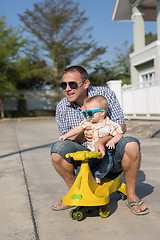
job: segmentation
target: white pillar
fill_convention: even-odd
[[[145,37],[144,24],[143,13],[141,13],[139,9],[137,7],[133,7],[132,12],[133,28],[134,47],[134,52],[138,51],[139,50],[144,48],[145,46]]]
[[[107,82],[107,85],[111,90],[115,92],[117,99],[118,99],[121,106],[122,108],[122,94],[121,85],[122,81],[120,80],[111,80]]]
[[[160,40],[160,0],[156,0],[157,12],[157,40]]]

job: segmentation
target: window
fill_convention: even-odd
[[[154,85],[155,77],[155,73],[153,70],[152,72],[144,73],[140,75],[140,87],[146,86],[150,86]]]

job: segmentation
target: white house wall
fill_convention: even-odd
[[[160,81],[160,41],[156,41],[148,45],[142,50],[140,50],[135,53],[131,53],[130,56],[131,68],[131,72],[132,84],[138,83],[139,81],[139,73],[141,73],[137,71],[136,67],[142,64],[152,60],[154,61],[154,64],[153,69],[155,73],[155,79]],[[146,71],[148,70],[152,70],[150,69],[146,69]]]

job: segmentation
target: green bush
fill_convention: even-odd
[[[30,110],[20,111],[16,110],[18,111],[6,111],[5,114],[5,118],[10,118],[25,117],[36,117],[51,116],[55,116],[55,110]]]

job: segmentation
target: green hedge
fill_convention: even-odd
[[[55,116],[55,110],[30,110],[20,111],[16,110],[18,111],[5,111],[5,118],[9,118],[22,117],[39,117],[43,116],[41,117],[46,116]]]

